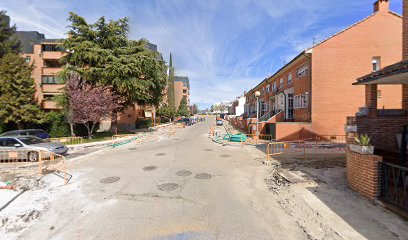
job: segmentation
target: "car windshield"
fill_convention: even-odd
[[[0,135],[3,136],[10,136],[17,135],[21,132],[17,131],[9,131],[11,132],[6,132]]]
[[[19,137],[18,139],[22,142],[27,145],[30,145],[42,143],[45,141],[41,139],[40,138],[28,136],[29,137]]]

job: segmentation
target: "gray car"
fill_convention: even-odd
[[[39,161],[38,151],[52,152],[61,155],[67,154],[68,149],[66,146],[59,143],[49,142],[34,136],[8,136],[6,137],[0,137],[0,160],[6,160],[10,158],[9,153],[12,150],[16,151],[18,156],[12,156],[15,158],[32,161]],[[46,156],[50,154],[45,154]]]

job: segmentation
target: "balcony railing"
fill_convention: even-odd
[[[276,110],[278,111],[274,111],[268,112],[261,117],[260,120],[261,121],[267,121],[271,118],[281,113],[282,112],[284,111],[282,110]]]
[[[42,74],[45,75],[57,75],[61,70],[62,72],[62,68],[55,68],[43,67],[42,70]]]
[[[61,92],[61,91],[64,87],[66,85],[60,84],[44,84],[44,83],[40,86],[42,86],[42,91],[45,93],[56,93]]]
[[[49,100],[43,100],[42,103],[42,108],[45,109],[49,110],[58,109],[58,107],[55,101]]]
[[[42,58],[44,59],[48,59],[57,60],[61,58],[65,55],[65,52],[57,51],[43,51],[41,55]]]

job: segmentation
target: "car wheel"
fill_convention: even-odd
[[[29,152],[27,157],[28,161],[32,162],[36,162],[39,161],[39,154],[36,152]]]

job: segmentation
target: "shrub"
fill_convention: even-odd
[[[135,125],[136,129],[147,128],[152,126],[153,120],[149,118],[150,119],[140,119],[136,120]]]
[[[70,126],[68,122],[66,120],[63,114],[58,112],[51,112],[50,114],[49,112],[49,117],[51,125],[49,129],[50,136],[54,138],[65,137],[69,136],[71,135],[70,130]]]

